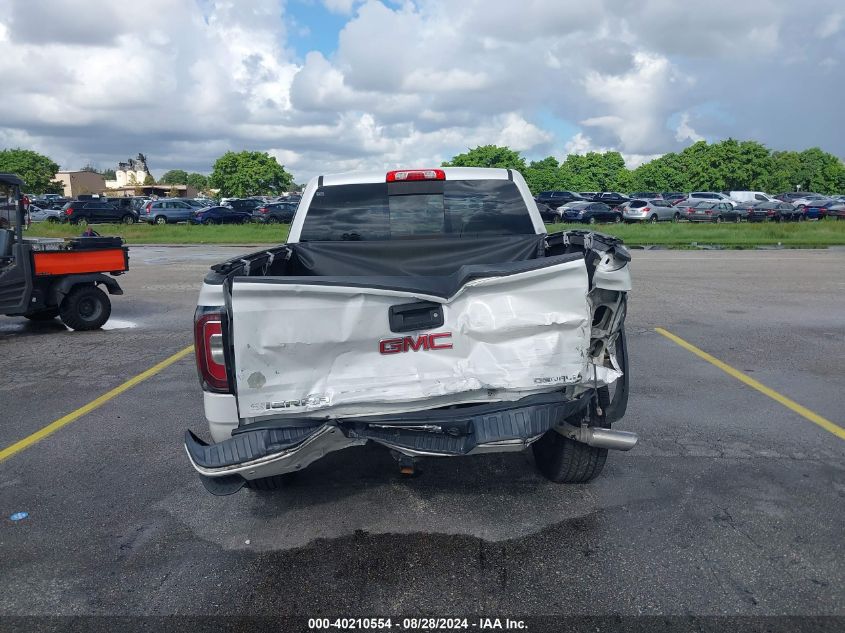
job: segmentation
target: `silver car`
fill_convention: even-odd
[[[61,221],[61,214],[60,210],[54,209],[45,209],[31,203],[28,210],[29,218],[31,222],[43,222],[56,223]]]
[[[677,221],[680,217],[680,213],[678,209],[672,206],[670,202],[660,199],[636,199],[625,203],[619,207],[622,211],[624,221],[629,223],[632,222],[648,222],[655,223],[659,221]]]
[[[726,195],[718,192],[713,192],[699,191],[690,193],[686,199],[677,203],[676,206],[694,206],[697,202],[704,201],[720,202],[735,206],[736,202]]]

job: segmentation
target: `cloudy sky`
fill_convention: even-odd
[[[478,144],[504,144],[534,158],[600,149],[618,149],[631,166],[699,139],[753,138],[779,150],[816,146],[845,157],[845,4],[840,0],[406,0],[146,0],[132,3],[109,0],[0,0],[0,147],[28,147],[47,154],[66,168],[75,169],[89,163],[104,169],[143,151],[155,176],[173,167],[208,173],[216,157],[228,150],[269,150],[301,182],[314,175],[360,168],[433,165]]]

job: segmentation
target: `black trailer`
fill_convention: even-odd
[[[24,182],[16,174],[0,173],[0,313],[9,316],[22,316],[35,321],[48,320],[59,316],[64,324],[75,330],[89,330],[101,327],[109,318],[111,311],[110,298],[99,286],[104,286],[109,294],[119,295],[124,293],[114,277],[128,270],[128,250],[120,237],[84,237],[68,240],[53,240],[22,237],[26,213],[25,200],[21,193]]]

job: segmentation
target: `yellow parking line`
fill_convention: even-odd
[[[841,439],[845,440],[845,429],[757,381],[743,373],[663,328],[657,327],[655,331],[687,350],[752,388],[769,397],[806,419],[823,428]]]
[[[158,373],[193,352],[194,348],[192,344],[123,383],[76,410],[58,419],[30,435],[1,450],[0,451],[0,462],[5,460],[22,451],[97,408],[124,392]]]

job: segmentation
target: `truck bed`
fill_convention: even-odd
[[[373,242],[308,242],[288,245],[221,264],[206,281],[226,283],[229,300],[228,352],[237,393],[239,416],[248,421],[287,417],[331,418],[406,412],[460,404],[511,401],[533,394],[569,389],[573,394],[586,379],[604,381],[614,376],[611,368],[600,376],[590,370],[592,304],[588,296],[596,257],[575,234],[563,240],[544,235]],[[391,315],[395,310],[411,312],[411,326],[403,329]],[[429,320],[440,311],[439,320]]]

